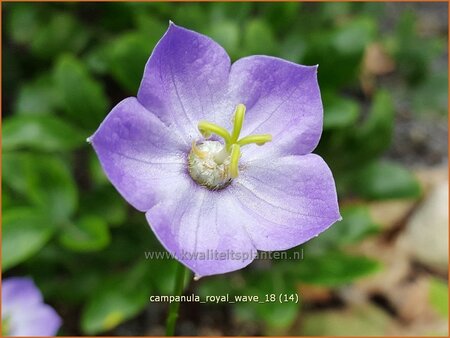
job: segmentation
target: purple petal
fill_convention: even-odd
[[[138,94],[138,100],[150,111],[182,135],[187,144],[199,136],[197,129],[198,120],[206,119],[220,124],[223,118],[230,120],[231,116],[225,116],[221,110],[221,102],[225,96],[230,66],[230,59],[224,49],[210,38],[195,32],[175,25],[171,23],[167,31],[155,48],[147,64]]]
[[[13,336],[52,336],[56,334],[61,324],[61,319],[54,309],[43,303],[42,294],[31,279],[27,278],[18,278],[14,277],[3,280],[2,287],[2,319],[7,321],[9,330],[8,335]]]
[[[236,200],[235,206],[229,207],[235,210],[241,209],[240,213],[234,216],[244,225],[255,246],[259,250],[271,251],[288,249],[303,243],[316,236],[341,218],[339,212],[335,184],[330,170],[322,158],[314,154],[300,156],[291,156],[279,158],[274,161],[267,161],[257,160],[245,163],[237,180],[229,187]]]
[[[112,183],[128,202],[140,211],[145,211],[174,192],[168,188],[175,186],[179,180],[188,179],[186,172],[186,158],[188,151],[181,140],[172,134],[170,130],[154,115],[149,112],[134,98],[127,98],[119,103],[109,114],[94,135],[90,139],[106,174]]]
[[[61,325],[61,319],[54,309],[48,305],[44,304],[39,304],[28,308],[22,309],[21,312],[17,313],[13,316],[11,316],[10,323],[11,330],[10,335],[13,336],[55,336]]]
[[[192,183],[179,187],[179,192],[170,202],[159,204],[147,212],[147,219],[159,240],[169,252],[176,256],[178,260],[195,272],[197,276],[204,276],[223,273],[240,269],[251,263],[257,253],[247,233],[242,225],[234,215],[232,209],[234,198],[225,190],[218,192],[209,191]]]
[[[317,145],[321,136],[323,117],[323,110],[317,78],[317,66],[303,66],[280,59],[266,56],[250,56],[239,60],[233,64],[230,75],[230,91],[231,101],[234,105],[241,103],[246,105],[247,111],[241,135],[245,136],[256,133],[261,134],[270,133],[274,140],[262,147],[252,146],[247,152],[247,158],[266,157],[274,155],[309,154]]]
[[[28,278],[16,277],[12,277],[7,279],[2,282],[2,302],[3,314],[6,311],[10,311],[16,308],[26,308],[35,304],[42,302],[42,297],[41,293],[32,280]]]

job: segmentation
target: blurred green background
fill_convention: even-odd
[[[231,295],[300,294],[300,304],[182,304],[177,333],[187,335],[269,335],[276,334],[313,335],[388,334],[393,325],[403,335],[405,327],[412,334],[442,334],[440,327],[415,328],[415,320],[405,321],[390,294],[356,287],[360,281],[390,271],[385,260],[378,258],[380,247],[367,251],[357,249],[366,241],[384,239],[388,249],[406,221],[398,222],[388,230],[373,217],[373,205],[387,204],[396,210],[406,203],[410,214],[426,195],[424,186],[412,171],[447,163],[447,95],[448,91],[447,42],[447,4],[321,3],[3,3],[2,155],[2,277],[27,275],[33,277],[46,299],[64,319],[60,335],[98,334],[127,335],[162,334],[168,304],[149,303],[148,296],[172,293],[175,262],[166,260],[145,260],[144,251],[163,250],[148,226],[143,215],[129,207],[107,180],[92,149],[86,142],[112,107],[125,97],[136,95],[145,63],[155,45],[167,28],[169,20],[212,37],[226,49],[233,60],[252,54],[273,55],[307,65],[319,64],[319,79],[325,111],[324,132],[317,151],[331,166],[336,179],[344,220],[319,237],[291,251],[303,251],[304,259],[300,261],[257,261],[241,271],[188,283],[186,292],[202,295]],[[408,276],[426,276],[428,293],[423,302],[438,321],[448,315],[446,273],[432,267],[411,264]],[[407,256],[405,262],[415,261]]]

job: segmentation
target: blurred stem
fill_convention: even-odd
[[[166,336],[174,336],[175,328],[176,321],[178,317],[179,308],[180,302],[172,302],[170,305],[167,319],[166,324]],[[177,267],[175,279],[174,296],[181,296],[183,291],[184,281],[186,268],[181,264],[177,264]]]

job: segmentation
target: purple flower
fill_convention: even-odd
[[[165,248],[199,276],[218,274],[243,268],[253,260],[257,250],[271,251],[288,249],[305,242],[325,230],[340,218],[334,181],[330,170],[320,156],[310,153],[319,143],[323,121],[323,111],[317,79],[317,66],[303,66],[270,56],[253,56],[242,58],[231,65],[229,56],[222,47],[209,38],[171,23],[167,31],[155,48],[147,63],[137,97],[126,98],[115,106],[90,140],[109,179],[126,200],[136,208],[144,212],[153,231]]]
[[[56,334],[61,325],[61,319],[53,308],[43,302],[42,294],[31,279],[27,278],[12,277],[2,281],[2,336],[52,336]]]

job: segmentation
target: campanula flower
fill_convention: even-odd
[[[61,325],[61,319],[54,309],[43,302],[42,294],[30,278],[12,277],[2,281],[2,336],[52,336],[56,334]]]
[[[137,97],[129,97],[117,104],[89,140],[92,144],[109,179],[126,200],[137,209],[144,212],[153,231],[165,248],[199,276],[218,274],[243,268],[253,260],[257,250],[271,251],[288,249],[305,242],[325,230],[340,218],[335,185],[331,171],[321,157],[311,153],[319,142],[323,123],[323,110],[317,79],[317,66],[302,66],[278,58],[266,56],[253,56],[242,58],[231,65],[230,58],[222,47],[208,37],[170,23],[169,28],[156,46],[146,65]]]

